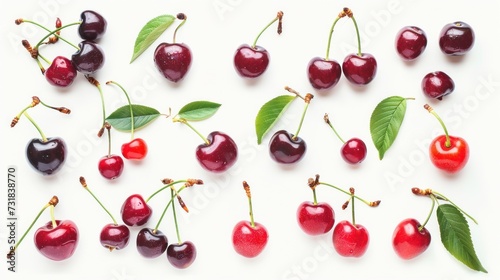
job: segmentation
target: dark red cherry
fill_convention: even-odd
[[[29,163],[33,166],[35,170],[45,175],[52,175],[61,169],[66,158],[66,145],[63,139],[58,137],[53,137],[51,138],[47,138],[47,142],[40,139],[35,138],[30,141],[27,146],[26,151],[27,158]]]
[[[440,33],[439,44],[441,50],[444,54],[457,56],[458,55],[463,55],[470,51],[474,45],[475,39],[475,35],[474,31],[470,25],[464,22],[458,21],[452,23],[446,24],[442,29]]]
[[[183,79],[190,67],[192,59],[191,51],[187,45],[182,43],[165,43],[165,42],[158,45],[154,53],[154,62],[157,68],[164,77],[173,82],[177,82]]]
[[[238,149],[236,144],[230,136],[220,131],[215,131],[210,133],[207,137],[208,144],[206,143],[199,145],[196,149],[196,157],[203,168],[209,171],[219,173],[225,171],[235,164],[238,156]]]
[[[186,241],[179,244],[170,244],[167,249],[167,253],[166,253],[168,261],[176,268],[183,269],[188,267],[195,261],[197,253],[196,248],[193,243],[189,241]]]
[[[406,26],[401,28],[396,35],[395,46],[398,54],[403,60],[410,61],[415,59],[423,53],[426,48],[427,44],[427,39],[426,34],[421,28],[414,26]]]
[[[337,61],[333,60],[326,60],[319,57],[315,57],[309,61],[307,68],[307,72],[309,81],[312,86],[316,89],[327,89],[332,87],[336,85],[340,79],[342,73],[340,65]]]
[[[118,178],[122,173],[124,168],[124,162],[122,158],[118,155],[106,155],[99,160],[98,165],[98,169],[101,175],[105,178],[111,180]]]
[[[270,140],[269,147],[269,152],[272,159],[279,163],[288,164],[294,163],[302,159],[306,151],[307,146],[305,141],[299,137],[295,137],[290,133],[284,130],[279,130],[274,134]]]
[[[437,71],[426,74],[422,80],[421,85],[422,90],[425,96],[431,98],[435,98],[441,101],[443,97],[452,93],[455,87],[454,82],[450,76],[445,73],[441,71]]]
[[[107,248],[111,251],[115,249],[119,250],[124,248],[129,244],[130,232],[129,228],[125,225],[120,225],[111,223],[104,226],[101,231],[100,236],[100,242],[103,247]]]
[[[365,144],[361,139],[357,138],[352,138],[347,141],[344,144],[341,149],[341,155],[344,160],[348,163],[352,164],[356,164],[361,162],[365,159],[367,152],[367,148]]]
[[[130,196],[126,199],[122,205],[121,212],[122,219],[126,225],[131,226],[137,226],[144,225],[148,221],[152,214],[152,209],[146,202],[141,195],[135,194]]]
[[[243,44],[237,48],[234,57],[234,65],[235,69],[240,76],[248,78],[255,78],[263,74],[266,70],[269,64],[270,58],[268,51],[264,48],[260,46],[251,47],[247,44]]]
[[[347,56],[344,60],[342,67],[343,72],[345,76],[352,84],[357,85],[365,85],[371,82],[374,78],[376,74],[377,70],[377,62],[373,55],[367,53],[363,53],[360,57],[358,54],[351,54]]]
[[[78,44],[79,50],[73,54],[71,60],[76,70],[84,74],[92,74],[94,73],[103,67],[105,61],[105,57],[104,53],[102,49],[99,45],[92,41],[83,41]]]
[[[144,257],[149,258],[155,258],[161,255],[166,251],[168,244],[168,240],[166,236],[159,230],[155,230],[148,228],[144,228],[139,231],[137,236],[136,243],[137,249],[140,254]]]
[[[66,87],[71,85],[77,75],[77,72],[72,63],[68,58],[61,56],[57,56],[52,62],[50,66],[46,70],[44,74],[46,78],[50,85],[61,87]]]
[[[85,40],[96,40],[101,38],[106,31],[107,27],[107,22],[104,17],[100,14],[94,11],[90,10],[86,10],[81,13],[80,18],[82,22],[79,26],[78,31],[80,37]]]
[[[79,231],[77,226],[72,220],[57,220],[53,221],[50,221],[38,229],[34,234],[34,242],[36,247],[41,254],[50,259],[56,261],[62,261],[71,257],[76,250],[79,240]]]

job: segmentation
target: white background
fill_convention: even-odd
[[[17,273],[8,273],[5,263],[0,271],[3,279],[29,279],[33,278],[130,280],[158,276],[173,279],[320,279],[346,277],[357,279],[498,279],[498,235],[495,230],[498,217],[498,133],[500,77],[496,63],[498,29],[493,21],[499,8],[495,1],[265,1],[261,0],[149,1],[132,2],[41,0],[30,3],[12,2],[0,11],[1,45],[3,52],[1,119],[3,183],[6,183],[7,166],[14,165],[18,170],[17,238],[21,236],[40,209],[55,194],[61,200],[55,211],[57,219],[72,219],[80,228],[79,246],[71,258],[62,262],[50,261],[37,252],[32,240],[34,230],[49,220],[49,212],[44,213],[17,252]],[[70,89],[60,90],[49,85],[20,43],[23,38],[34,44],[46,34],[32,25],[14,25],[15,18],[32,19],[50,27],[58,16],[64,24],[76,21],[84,9],[96,10],[108,19],[108,31],[100,43],[106,54],[106,66],[95,76],[103,85],[107,113],[127,103],[118,87],[104,85],[109,79],[121,83],[128,91],[133,102],[154,107],[166,114],[170,107],[175,114],[186,102],[208,100],[223,104],[215,116],[193,125],[205,135],[214,130],[226,131],[238,143],[240,153],[237,164],[224,174],[211,174],[200,167],[194,157],[194,149],[202,140],[187,127],[162,117],[135,134],[147,141],[151,152],[141,164],[126,161],[123,176],[112,182],[105,180],[97,171],[97,161],[107,153],[107,138],[95,137],[101,121],[101,108],[98,91],[80,75]],[[161,178],[183,179],[193,177],[203,179],[206,184],[181,193],[191,213],[178,212],[182,239],[194,242],[198,251],[197,260],[186,270],[173,269],[164,256],[152,260],[141,257],[135,247],[136,228],[131,229],[131,242],[125,250],[110,252],[99,245],[99,231],[111,219],[77,182],[83,175],[92,189],[118,220],[121,203],[131,194],[138,193],[146,197],[161,186]],[[331,233],[318,237],[307,236],[298,227],[295,215],[298,204],[313,198],[306,179],[321,174],[321,180],[344,188],[355,187],[358,195],[368,200],[383,200],[377,209],[357,203],[357,221],[370,231],[369,251],[360,259],[343,258],[332,249]],[[432,235],[431,245],[423,255],[411,261],[400,260],[391,247],[391,235],[398,222],[409,217],[424,221],[431,204],[430,199],[414,196],[411,187],[432,188],[446,195],[479,221],[478,226],[469,221],[476,252],[489,274],[472,271],[450,255],[441,244],[435,212],[427,226]],[[345,5],[352,9],[362,32],[362,50],[375,55],[379,70],[374,81],[365,88],[352,87],[343,77],[334,89],[322,93],[314,91],[306,79],[306,65],[313,56],[325,56],[328,31],[335,17]],[[292,166],[279,166],[269,158],[267,146],[270,135],[265,136],[262,146],[255,143],[254,118],[260,106],[273,97],[286,93],[283,86],[289,86],[304,94],[311,91],[315,96],[307,113],[300,136],[309,144],[305,159]],[[193,64],[184,80],[174,85],[160,76],[153,64],[153,49],[161,41],[171,41],[176,22],[135,63],[129,64],[136,35],[148,20],[161,14],[174,14],[184,12],[189,19],[177,34],[177,41],[187,43],[193,52]],[[68,161],[57,176],[44,177],[33,171],[25,158],[25,144],[38,133],[25,118],[14,128],[9,127],[11,119],[30,102],[32,95],[38,95],[45,103],[72,108],[72,113],[66,116],[38,107],[30,111],[47,136],[63,137],[69,148]],[[427,147],[430,140],[442,131],[438,123],[422,106],[428,102],[440,114],[452,135],[463,136],[470,145],[471,155],[467,166],[458,175],[448,176],[433,167],[428,158]],[[391,95],[417,98],[408,102],[407,114],[398,137],[383,160],[379,160],[369,134],[369,116],[379,101]],[[283,34],[275,35],[275,25],[262,35],[258,43],[270,51],[271,63],[263,77],[251,82],[239,78],[232,66],[233,51],[242,43],[252,43],[256,35],[275,15],[278,10],[284,11]],[[266,226],[270,235],[268,245],[258,258],[247,259],[236,254],[231,245],[231,231],[236,222],[248,218],[247,202],[241,183],[245,179],[252,188],[255,219]],[[452,60],[440,52],[437,39],[443,25],[458,20],[468,22],[476,32],[476,43],[470,54]],[[396,32],[405,25],[418,25],[428,34],[428,47],[415,63],[405,63],[396,54],[393,43]],[[321,118],[326,112],[343,138],[360,137],[368,144],[368,157],[357,167],[348,166],[339,156],[341,143]],[[420,80],[427,72],[443,70],[455,80],[456,90],[441,102],[425,99],[420,89]],[[331,57],[341,62],[347,54],[356,51],[356,39],[353,24],[345,18],[338,23],[332,39]],[[330,203],[336,210],[336,221],[350,219],[350,212],[339,208],[348,196],[327,187],[318,187],[318,200]],[[295,132],[304,104],[296,100],[272,131],[282,128]],[[75,49],[62,42],[41,50],[49,59],[59,55],[71,56]],[[169,195],[166,191],[149,202],[155,211],[148,225],[153,228]],[[167,215],[160,227],[172,243],[176,241],[172,215]],[[130,134],[112,131],[113,153],[119,153],[121,144],[129,140]],[[3,225],[0,229],[1,254],[7,254],[9,233]],[[70,27],[61,34],[76,44],[80,41],[75,27]],[[2,215],[6,219],[6,187],[1,191]]]

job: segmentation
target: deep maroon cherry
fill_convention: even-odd
[[[57,56],[52,62],[50,66],[46,70],[44,74],[46,78],[50,85],[61,87],[66,87],[71,85],[77,75],[77,72],[72,63],[69,59],[63,56]]]
[[[103,50],[96,42],[84,40],[78,44],[79,50],[73,54],[71,60],[76,70],[84,74],[92,74],[94,73],[103,67],[105,60],[105,56]]]
[[[279,130],[274,134],[270,140],[269,145],[269,152],[272,159],[279,163],[289,164],[294,163],[302,159],[306,151],[307,147],[306,143],[303,139],[299,137],[295,137],[290,133],[285,130]]]
[[[340,79],[342,72],[340,65],[336,60],[327,60],[319,57],[315,57],[309,61],[307,68],[307,72],[309,81],[314,88],[319,89],[327,89],[332,87],[336,85]]]
[[[98,169],[100,173],[104,178],[112,180],[117,178],[122,174],[124,167],[124,162],[120,155],[107,155],[101,158],[98,163]]]
[[[442,28],[440,33],[439,44],[441,50],[444,54],[457,56],[458,55],[463,55],[470,51],[474,45],[475,39],[475,34],[471,26],[464,22],[459,21],[447,24]]]
[[[192,56],[190,48],[184,43],[165,43],[165,42],[158,45],[154,53],[154,62],[157,68],[164,77],[173,82],[177,82],[183,79],[190,67],[191,66]]]
[[[268,51],[264,48],[260,46],[251,47],[247,44],[243,44],[238,47],[234,56],[234,66],[238,74],[243,77],[250,78],[255,78],[263,74],[267,68],[270,61],[270,57]]]
[[[168,244],[168,240],[166,236],[162,232],[158,230],[154,230],[150,228],[144,228],[139,231],[137,236],[136,243],[138,252],[144,257],[149,258],[155,258],[161,255],[166,251]]]
[[[126,225],[131,226],[137,226],[144,225],[148,221],[151,216],[152,212],[152,208],[148,205],[141,195],[135,194],[130,196],[126,199],[122,205],[121,212],[122,219]]]
[[[335,214],[333,208],[329,204],[325,203],[315,203],[307,201],[300,204],[297,210],[296,214],[298,223],[301,229],[306,233],[310,235],[320,235],[328,232],[332,229],[335,222]]]
[[[208,143],[203,143],[196,148],[196,158],[204,169],[214,172],[221,172],[225,171],[235,164],[238,156],[238,149],[236,144],[230,136],[220,131],[214,131],[209,134],[206,139],[207,139]]]
[[[79,242],[79,232],[78,228],[74,222],[70,220],[57,220],[53,221],[49,221],[35,232],[34,237],[35,246],[41,254],[50,259],[56,261],[61,261],[67,259],[73,255]]]
[[[376,74],[377,70],[377,62],[373,55],[366,53],[360,55],[356,54],[351,54],[347,56],[344,60],[342,67],[343,72],[345,76],[352,84],[359,85],[365,85],[371,82],[374,78]]]
[[[119,250],[124,248],[129,244],[130,232],[129,228],[125,225],[120,225],[111,223],[104,226],[101,231],[100,236],[100,244],[111,251],[115,249]]]
[[[80,18],[82,22],[79,26],[78,31],[80,37],[85,40],[96,40],[101,38],[106,31],[107,27],[107,22],[105,18],[100,14],[94,11],[90,10],[86,10],[81,13]]]
[[[365,142],[358,138],[352,138],[350,139],[344,143],[341,149],[341,155],[343,159],[347,162],[351,164],[357,164],[361,162],[365,159],[367,152],[367,148]]]
[[[27,158],[30,164],[39,172],[45,175],[52,175],[61,169],[66,158],[66,145],[63,139],[58,137],[52,137],[44,141],[38,138],[34,138],[29,142],[27,146],[26,151]]]
[[[188,267],[195,261],[197,253],[196,248],[193,243],[189,241],[184,242],[175,244],[170,244],[167,249],[167,253],[166,253],[168,261],[176,268],[183,269]]]
[[[454,82],[450,76],[445,73],[441,71],[437,71],[426,74],[422,80],[421,85],[422,90],[425,96],[431,98],[435,98],[441,101],[443,97],[452,93],[455,87]]]
[[[410,61],[415,59],[423,53],[426,48],[427,44],[427,40],[426,33],[420,28],[416,26],[405,26],[399,30],[396,36],[395,44],[396,50],[398,54],[403,60]]]

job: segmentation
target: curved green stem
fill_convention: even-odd
[[[354,17],[354,16],[349,17],[351,18],[354,24],[357,36],[358,50],[358,56],[360,56],[362,55],[361,46],[361,41],[359,29],[356,21]]]
[[[470,219],[476,224],[478,224],[478,222],[471,216],[463,210],[453,202],[446,197],[440,193],[433,190],[433,194],[438,196],[442,199],[446,201],[455,207],[462,213]]]
[[[185,24],[187,18],[186,18],[184,14],[184,19],[182,21],[176,28],[173,34],[173,43],[176,43],[176,35],[179,28]]]
[[[165,207],[153,231],[154,232],[156,232],[158,229],[165,214],[168,208],[172,203],[175,196],[173,196],[169,201]],[[177,193],[179,193],[186,187],[184,186],[183,186],[177,190]],[[170,186],[176,182],[169,184],[169,188]],[[146,201],[147,203],[147,200]]]
[[[278,16],[276,17],[263,28],[265,29],[262,29],[255,39],[251,47],[254,48],[256,47],[257,43],[258,40],[265,30],[266,30],[275,22],[280,18]]]
[[[133,108],[128,94],[126,91],[120,84],[113,81],[109,81],[105,84],[107,84],[111,83],[116,85],[122,90],[126,97],[129,107],[131,123],[131,138],[133,141],[134,137],[134,132],[135,126],[134,119]]]
[[[47,138],[41,129],[37,124],[31,117],[27,112],[28,111],[24,111],[23,113],[28,119],[35,127],[39,133],[41,137],[43,142],[46,142],[47,140]]]
[[[424,221],[418,229],[418,231],[422,231],[423,230],[425,226],[428,222],[433,212],[435,207],[436,197],[433,195],[431,195],[432,205],[430,210],[427,216],[425,221]]]
[[[441,125],[444,131],[446,139],[445,145],[447,148],[451,147],[451,142],[448,131],[444,123],[437,113],[433,110],[428,111],[433,115],[434,115]]]
[[[101,87],[99,83],[96,80],[96,84],[94,84],[97,88],[99,92],[100,96],[102,111],[102,127],[106,126],[105,125],[106,115],[105,102],[103,92]]]
[[[113,216],[101,202],[93,193],[88,187],[84,187],[98,203],[106,212],[111,218],[114,224],[116,225],[118,224],[116,220]]]
[[[334,31],[334,28],[336,24],[340,19],[342,17],[337,17],[334,21],[330,29],[329,34],[328,40],[326,53],[325,60],[329,60],[329,56],[331,43],[332,35]]]
[[[336,130],[331,123],[328,117],[329,116],[325,114],[324,119],[325,121],[330,127],[336,135],[341,141],[342,143],[346,143],[345,142],[342,138],[337,132]]]
[[[56,34],[57,35],[54,35],[59,37],[57,34],[59,31],[68,27],[81,24],[81,20],[77,22],[71,23],[58,28],[50,32],[45,36],[36,44],[34,48],[38,49],[41,44],[43,44],[44,41],[52,35]],[[68,42],[69,44],[78,50],[81,49],[77,46],[75,46],[75,45]]]
[[[178,224],[176,213],[176,210],[175,203],[172,204],[172,209],[174,221],[176,232],[177,239],[179,244],[183,243],[182,242],[180,236],[180,234]],[[172,200],[175,196],[174,195],[174,191],[175,190],[171,189],[171,198]]]
[[[179,181],[175,181],[168,184],[159,189],[149,196],[145,201],[147,202],[151,199],[156,195],[162,191],[167,188],[169,188],[173,185],[184,182],[187,182],[187,180],[177,180]],[[179,193],[181,189],[185,188],[185,186],[182,186],[177,192]]]
[[[338,187],[328,183],[323,182],[319,182],[318,184],[325,185],[333,188],[357,199],[361,201],[369,206],[371,206],[371,203],[361,198],[354,194],[352,194],[348,191],[346,191]]]
[[[28,228],[15,245],[11,252],[12,253],[19,247],[21,243],[32,228],[41,215],[44,211],[44,210],[50,206],[52,206],[51,204],[47,204],[41,209],[37,215]]]
[[[306,114],[309,104],[309,102],[306,102],[301,116],[300,122],[298,128],[296,132],[293,136],[293,139],[297,139],[300,131]]]
[[[185,124],[195,132],[208,146],[210,143],[206,137],[204,136],[191,125],[188,121],[184,119],[180,119],[174,118],[173,121],[176,122],[180,122]]]
[[[54,35],[59,39],[63,41],[77,49],[79,49],[79,47],[78,47],[64,38],[57,34],[57,31],[54,31],[56,32],[52,34]],[[24,20],[23,18],[23,22],[30,23],[35,25],[47,31],[48,32],[52,32],[51,30],[37,23],[30,20]]]
[[[50,65],[52,62],[45,57],[39,53],[38,52],[38,57],[42,58],[46,63]],[[39,62],[38,58],[37,61],[38,62]],[[41,64],[38,65],[41,66]]]

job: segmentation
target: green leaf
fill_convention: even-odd
[[[372,113],[370,120],[370,129],[372,140],[376,148],[379,152],[379,159],[382,160],[386,151],[390,148],[397,136],[406,112],[406,98],[395,96],[391,96],[381,101],[376,107]]]
[[[469,228],[467,221],[461,212],[455,206],[448,204],[441,204],[437,210],[437,217],[440,229],[441,240],[445,248],[457,259],[466,265],[471,269],[487,273],[486,269],[481,264],[475,252]]]
[[[134,117],[134,130],[137,130],[147,125],[153,121],[160,116],[160,112],[153,108],[141,105],[132,104],[132,110]],[[113,127],[118,130],[127,132],[131,130],[131,121],[130,108],[128,104],[117,109],[109,115],[106,119],[110,124]]]
[[[133,54],[130,63],[131,63],[143,53],[163,32],[173,23],[176,18],[171,15],[161,15],[152,19],[143,26],[138,35],[135,42],[134,47]]]
[[[260,109],[256,117],[255,122],[255,127],[257,136],[257,140],[258,144],[261,144],[263,136],[269,131],[286,109],[288,106],[294,100],[296,96],[286,95],[282,95],[274,98],[265,103]]]
[[[188,121],[200,121],[208,118],[215,114],[221,105],[221,104],[208,101],[196,101],[189,103],[182,107],[177,115],[181,118]]]

